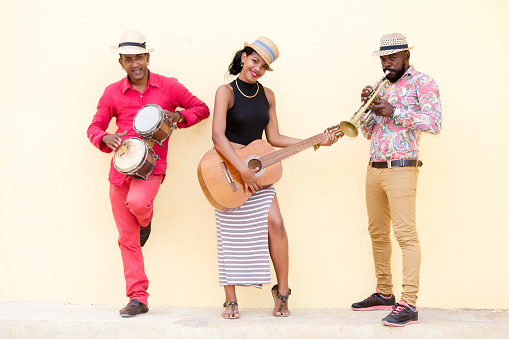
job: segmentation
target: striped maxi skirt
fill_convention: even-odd
[[[274,187],[270,186],[255,193],[241,206],[233,211],[223,211],[215,210],[217,237],[217,243],[219,278],[219,285],[223,286],[227,285],[254,286],[260,288],[262,284],[271,283],[268,242],[268,215],[275,193]]]

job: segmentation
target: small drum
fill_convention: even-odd
[[[152,152],[152,150],[145,141],[135,137],[131,137],[123,141],[121,145],[116,149],[113,158],[114,167],[121,173],[126,175],[135,176],[148,180],[148,176],[151,174],[155,167],[156,161],[159,157]]]
[[[155,104],[149,104],[142,107],[136,114],[133,123],[134,130],[142,137],[153,140],[161,146],[164,141],[169,138],[176,125],[170,123],[161,107]]]

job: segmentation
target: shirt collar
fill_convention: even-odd
[[[159,79],[155,73],[151,73],[148,69],[149,75],[147,87],[152,86],[159,88],[160,87],[160,83]],[[128,74],[124,79],[122,85],[122,90],[124,95],[128,88],[129,89],[133,90],[131,83],[130,85]]]
[[[417,72],[413,66],[411,64],[410,66],[407,70],[395,83],[391,83],[391,85],[397,83],[404,81],[411,78],[413,76],[417,73]]]
[[[414,67],[415,66],[411,65],[410,66],[402,77],[403,79],[407,79],[412,77],[417,72]]]

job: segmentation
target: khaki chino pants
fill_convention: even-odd
[[[419,281],[421,254],[416,225],[416,193],[418,175],[419,171],[418,167],[399,167],[387,169],[373,168],[368,164],[366,179],[366,199],[369,225],[368,229],[372,242],[372,247],[378,291],[384,294],[393,294],[393,288],[391,266],[391,257],[392,251],[390,234],[391,220],[395,236],[402,250],[403,272],[403,279],[402,283],[403,289],[401,299],[411,305],[416,305]]]

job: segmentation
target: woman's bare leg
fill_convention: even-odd
[[[275,195],[269,211],[268,220],[268,228],[269,250],[277,278],[279,293],[284,296],[288,295],[289,287],[288,281],[289,269],[289,251],[288,240],[277,198]],[[287,301],[279,313],[279,307],[283,301],[277,299],[273,311],[277,316],[290,314]]]

